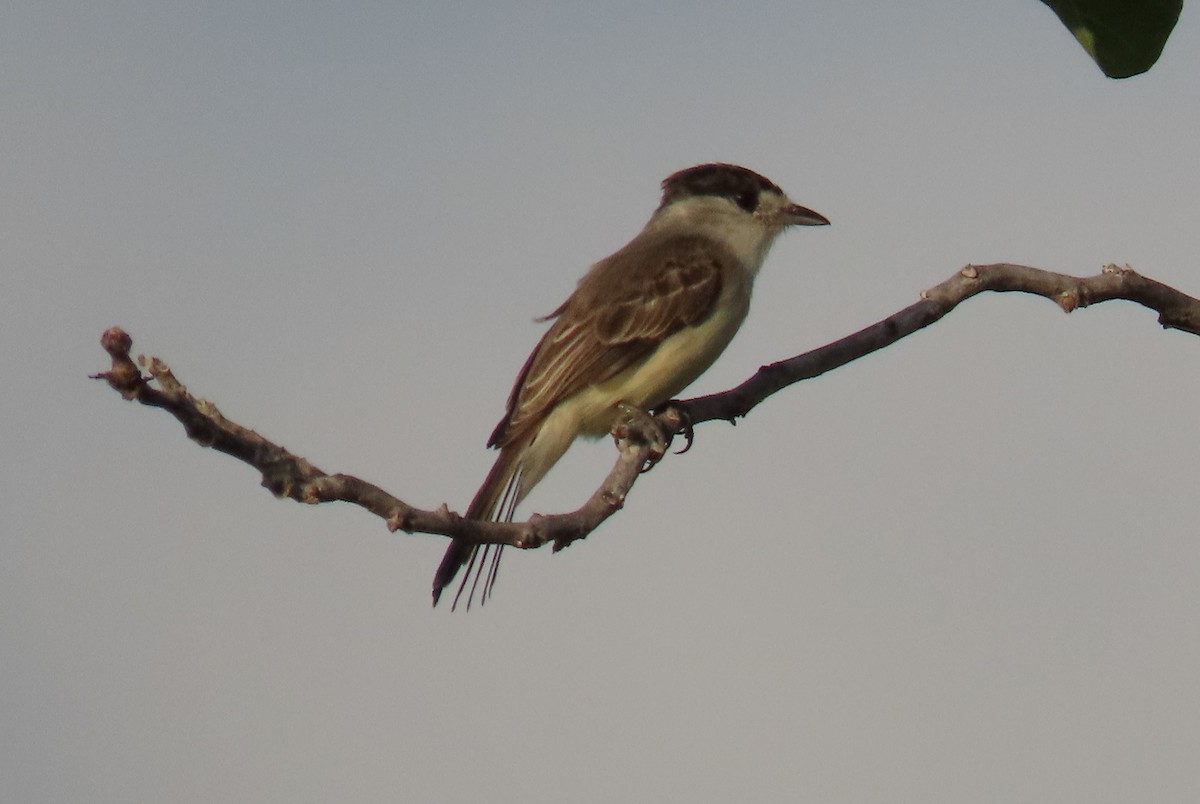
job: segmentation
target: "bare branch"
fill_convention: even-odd
[[[714,420],[736,421],[770,396],[791,384],[818,376],[881,349],[938,321],[965,300],[985,291],[1030,293],[1050,299],[1066,312],[1115,299],[1132,301],[1159,312],[1158,321],[1163,327],[1200,335],[1200,301],[1125,267],[1109,264],[1096,276],[1080,278],[1020,265],[1003,263],[988,265],[968,265],[944,282],[922,293],[922,300],[858,332],[807,353],[761,367],[753,376],[734,389],[681,402],[693,424]]]
[[[130,356],[132,338],[117,326],[102,334],[101,343],[112,359],[112,370],[91,377],[104,380],[126,399],[166,410],[182,423],[189,437],[201,445],[229,454],[261,471],[262,485],[277,496],[311,504],[342,500],[359,506],[384,519],[389,530],[440,534],[479,543],[502,544],[530,550],[553,541],[555,551],[583,538],[624,505],[624,500],[641,470],[652,458],[653,435],[627,423],[615,433],[620,457],[600,488],[575,512],[548,516],[536,515],[526,522],[507,523],[466,520],[443,505],[435,511],[417,509],[373,484],[348,474],[328,474],[303,458],[224,417],[212,402],[193,396],[161,359],[138,357],[148,376],[144,376]]]
[[[619,457],[603,483],[577,511],[554,515],[534,515],[527,522],[503,523],[466,520],[444,505],[433,511],[415,508],[373,484],[347,474],[327,474],[299,456],[224,417],[212,402],[192,396],[161,359],[138,357],[138,365],[130,358],[131,337],[115,326],[104,333],[100,342],[112,359],[112,370],[92,376],[106,381],[126,399],[166,410],[182,423],[190,439],[230,455],[260,470],[263,485],[277,495],[310,504],[344,500],[384,518],[390,531],[433,533],[470,541],[532,549],[553,542],[555,551],[583,538],[621,508],[638,475],[658,461],[656,424],[668,438],[685,432],[690,443],[691,425],[714,420],[734,421],[784,387],[820,375],[887,346],[939,320],[966,299],[984,291],[1032,293],[1050,299],[1067,312],[1112,299],[1128,299],[1158,312],[1161,326],[1200,336],[1200,301],[1124,267],[1107,265],[1098,276],[1079,278],[1016,264],[968,265],[946,281],[922,293],[922,300],[875,324],[821,348],[760,368],[750,379],[729,391],[670,404],[647,422],[624,421],[613,430]]]

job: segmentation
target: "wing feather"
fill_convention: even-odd
[[[527,430],[536,429],[556,404],[592,385],[604,382],[647,357],[660,342],[681,329],[701,323],[711,315],[723,288],[725,272],[733,266],[733,256],[709,239],[701,237],[677,238],[624,248],[591,269],[568,300],[552,315],[554,322],[527,361],[510,395],[507,414],[494,431],[489,446],[501,446],[525,435]]]

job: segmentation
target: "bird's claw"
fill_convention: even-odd
[[[643,441],[648,445],[648,453],[645,464],[640,470],[643,474],[653,468],[664,456],[670,444],[670,439],[665,429],[650,413],[632,405],[622,402],[617,405],[622,415],[613,433],[620,438],[627,438],[633,436]]]
[[[686,406],[676,400],[670,400],[655,411],[658,416],[669,413],[678,418],[679,422],[679,432],[683,435],[686,444],[680,449],[673,454],[683,454],[690,450],[694,441],[694,427],[692,417]]]

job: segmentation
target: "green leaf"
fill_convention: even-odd
[[[1183,5],[1183,0],[1041,0],[1053,10],[1109,78],[1125,78],[1145,72],[1156,62],[1177,21]]]

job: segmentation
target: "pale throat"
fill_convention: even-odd
[[[757,274],[774,240],[781,230],[777,227],[769,225],[763,217],[747,213],[739,209],[726,199],[711,197],[694,197],[678,201],[657,212],[647,224],[644,231],[662,235],[701,235],[709,237],[725,246],[739,261],[743,269],[752,276]]]

